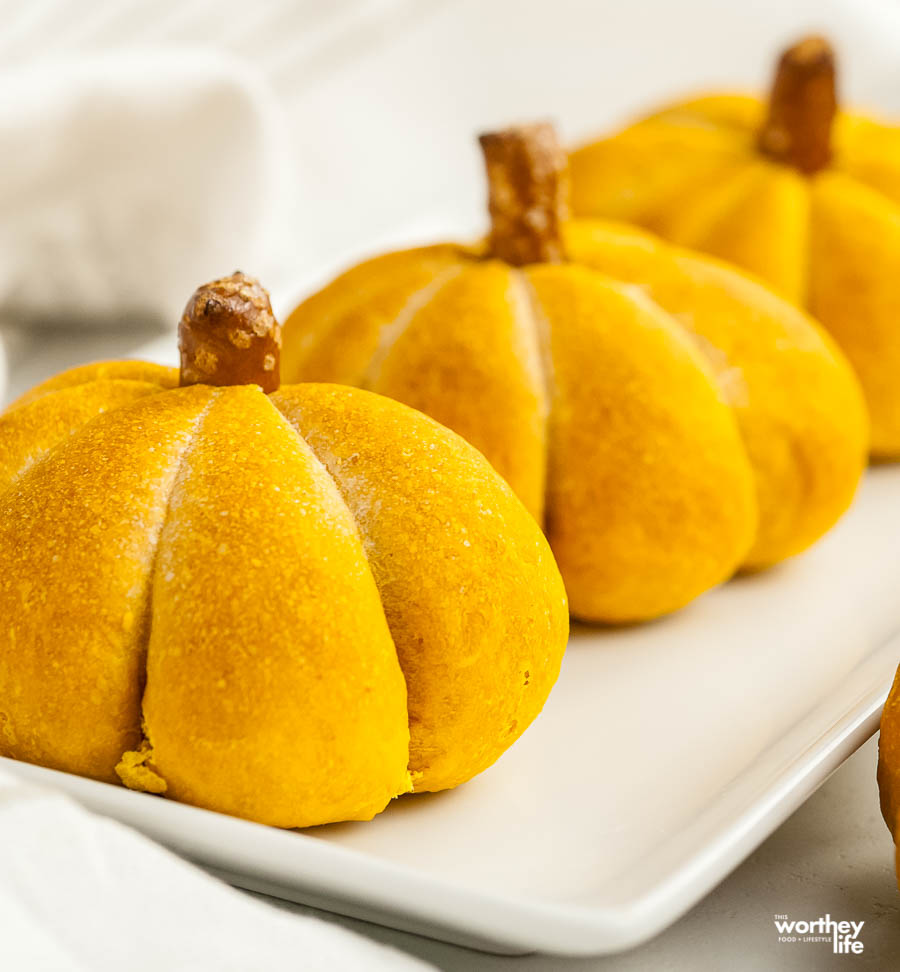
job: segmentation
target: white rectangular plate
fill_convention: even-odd
[[[622,630],[575,629],[559,682],[538,721],[493,768],[454,792],[401,798],[374,822],[333,825],[301,833],[281,831],[60,773],[3,759],[3,768],[63,790],[95,810],[127,823],[244,887],[420,933],[493,950],[586,954],[621,950],[647,939],[683,914],[758,845],[874,730],[900,651],[900,469],[884,467],[871,471],[851,512],[822,543],[787,565],[732,582],[665,621]]]

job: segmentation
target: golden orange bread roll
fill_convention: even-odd
[[[635,222],[678,244],[706,252],[746,268],[792,302],[808,309],[836,339],[859,377],[871,417],[871,452],[877,457],[900,458],[900,337],[896,324],[900,307],[900,129],[855,113],[837,110],[835,56],[826,40],[810,36],[782,54],[769,101],[740,94],[711,94],[682,101],[645,117],[611,137],[585,144],[570,155],[575,216],[607,218]]]
[[[137,361],[84,366],[49,381],[0,416],[0,608],[6,621],[0,636],[0,754],[112,782],[276,826],[293,827],[372,817],[400,793],[456,786],[492,764],[537,716],[557,676],[568,632],[566,593],[546,541],[520,502],[478,453],[456,435],[399,403],[347,387],[302,385],[265,395],[255,384],[227,385],[231,356],[247,345],[242,336],[207,342],[182,342],[183,370],[161,369]],[[200,302],[227,334],[271,311],[257,306],[256,284],[236,277],[217,282],[233,289],[219,312]],[[267,356],[279,337],[274,319],[256,332],[272,337],[240,377],[274,379]],[[199,348],[205,359],[220,387],[195,382],[198,370],[183,365]],[[181,329],[208,326],[194,299]],[[247,289],[247,307],[234,309],[231,297]]]
[[[877,778],[879,789],[882,815],[893,837],[895,845],[895,861],[898,886],[900,888],[900,668],[898,670],[881,716],[878,752]]]
[[[618,223],[565,219],[566,161],[544,125],[501,132],[502,152],[486,142],[493,224],[487,246],[438,245],[383,255],[354,267],[302,302],[285,322],[285,373],[291,381],[340,381],[374,390],[420,409],[459,433],[484,453],[543,526],[562,570],[574,615],[587,620],[614,622],[645,620],[678,609],[740,568],[764,567],[804,550],[830,528],[849,505],[865,464],[869,429],[861,390],[842,353],[813,320],[744,274]]]

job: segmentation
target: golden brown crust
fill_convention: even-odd
[[[548,545],[531,517],[478,451],[431,419],[381,395],[334,385],[307,384],[284,387],[271,399],[331,474],[358,526],[408,688],[409,766],[416,791],[433,791],[457,786],[492,764],[535,719],[557,677],[568,634],[568,615],[565,591]]]
[[[266,393],[276,390],[280,383],[281,327],[274,317],[268,293],[255,279],[237,271],[232,275],[203,285],[196,290],[188,302],[179,325],[179,346],[181,357],[180,385],[204,384],[220,386],[229,385],[256,384]]]
[[[282,827],[370,818],[401,792],[455,786],[491,764],[535,718],[555,680],[566,641],[568,614],[561,579],[535,522],[477,451],[429,419],[372,393],[321,385],[287,387],[270,399],[255,387],[212,388],[202,384],[162,391],[178,375],[131,362],[94,365],[63,374],[0,420],[0,611],[8,623],[0,631],[0,753]],[[289,422],[285,402],[302,410],[310,426]]]
[[[571,258],[629,284],[639,284],[649,297],[683,327],[714,371],[725,398],[734,411],[753,470],[759,514],[758,532],[743,566],[758,569],[799,553],[823,535],[848,507],[865,466],[867,419],[861,392],[846,361],[811,320],[735,268],[706,257],[672,247],[630,227],[596,221],[572,221],[566,234]]]
[[[547,322],[554,397],[550,420],[545,530],[564,578],[573,615],[585,620],[621,623],[646,620],[675,610],[732,575],[751,546],[757,527],[753,476],[732,410],[724,400],[712,373],[681,326],[637,290],[622,286],[585,267],[572,264],[559,267],[534,267],[525,272],[540,314]]]
[[[98,361],[77,366],[58,373],[33,387],[7,406],[3,415],[48,394],[98,381],[111,380],[122,380],[148,383],[156,386],[160,389],[169,389],[178,387],[178,371],[174,368],[139,360],[127,359],[123,360]]]
[[[161,393],[161,389],[153,383],[123,379],[99,379],[79,386],[64,386],[35,397],[0,416],[0,494],[61,443],[77,433],[89,422],[105,412],[114,410],[140,398]]]
[[[112,782],[121,754],[139,744],[141,690],[149,612],[149,571],[182,454],[192,438],[197,419],[214,391],[198,387],[145,396],[119,408],[111,398],[111,411],[90,422],[33,467],[0,497],[0,676],[0,755]]]
[[[836,68],[833,49],[825,37],[809,36],[786,50],[780,58],[770,98],[768,116],[759,134],[758,145],[761,152],[774,160],[794,167],[808,175],[825,167],[831,159],[831,129],[837,106],[835,87]]]
[[[301,827],[347,819],[370,819],[398,794],[409,790],[406,687],[376,586],[351,515],[331,478],[287,421],[255,387],[220,389],[183,457],[152,567],[152,622],[149,635],[143,713],[146,746],[123,758],[118,770],[126,784],[144,789],[164,786],[170,798],[278,826]]]
[[[443,283],[417,311],[371,373],[369,388],[428,414],[478,448],[523,501],[538,523],[542,523],[547,455],[546,429],[549,401],[541,356],[541,336],[522,273],[497,260],[487,260],[470,264]]]
[[[860,114],[837,110],[829,133],[829,120],[834,112],[834,56],[821,39],[811,39],[791,50],[775,88],[770,109],[757,98],[724,92],[686,99],[645,117],[613,136],[584,147],[573,155],[574,209],[579,216],[622,219],[656,232],[669,241],[729,261],[761,279],[778,294],[807,309],[831,333],[851,363],[864,390],[871,423],[871,454],[878,459],[900,459],[900,396],[896,379],[900,352],[896,325],[900,303],[896,258],[900,235],[900,128]],[[789,114],[796,109],[802,138],[788,146]],[[797,84],[809,86],[803,97],[815,99],[810,109],[801,112]],[[807,146],[812,135],[815,151],[804,147],[796,169],[786,151]]]
[[[891,832],[896,846],[895,863],[898,879],[900,884],[900,669],[897,670],[892,688],[884,707],[881,719],[878,753],[877,779],[879,788],[881,812],[886,824]]]
[[[321,291],[305,300],[288,316],[283,325],[285,338],[282,357],[282,382],[289,383],[327,380],[359,385],[364,383],[372,359],[386,338],[438,280],[476,258],[468,249],[452,244],[439,244],[382,255],[354,266]]]
[[[552,125],[544,122],[481,135],[479,140],[485,159],[489,189],[489,206],[492,224],[490,238],[492,255],[515,266],[537,263],[557,263],[563,260],[561,226],[567,217],[568,182],[567,159]]]

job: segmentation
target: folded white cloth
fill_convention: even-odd
[[[155,318],[175,326],[186,299],[199,282],[240,269],[269,278],[280,255],[281,223],[289,209],[288,153],[283,149],[284,121],[265,83],[248,64],[216,51],[176,48],[45,58],[0,73],[0,156],[4,160],[0,187],[0,319],[121,325],[135,316]]]
[[[88,813],[60,794],[25,784],[0,771],[0,969],[16,972],[193,972],[204,968],[221,972],[275,972],[282,969],[316,972],[402,972],[427,969],[425,964],[323,921],[270,908],[227,887],[118,823]]]

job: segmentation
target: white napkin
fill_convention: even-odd
[[[9,972],[176,972],[276,972],[283,969],[322,972],[400,972],[427,969],[425,964],[323,921],[270,908],[227,887],[116,822],[89,814],[60,794],[21,783],[0,770],[0,968]]]
[[[281,225],[293,181],[287,177],[289,159],[282,143],[285,126],[276,102],[261,79],[246,63],[216,51],[180,48],[49,57],[0,73],[0,156],[3,160],[0,201],[0,318],[38,323],[121,324],[134,317],[153,318],[174,326],[188,297],[199,282],[239,269],[270,278],[280,257]]]

